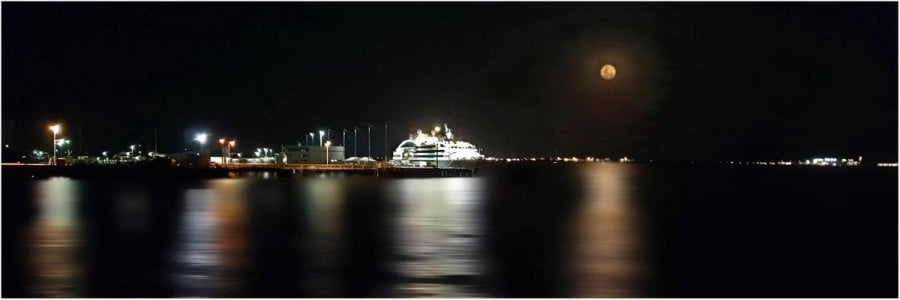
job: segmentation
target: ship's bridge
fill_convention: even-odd
[[[402,141],[398,147],[399,148],[415,147],[418,145],[412,140],[404,140],[403,143]]]

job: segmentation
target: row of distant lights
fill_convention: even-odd
[[[796,161],[773,161],[769,162],[753,161],[748,162],[736,161],[727,161],[722,163],[742,165],[754,165],[789,166],[794,165],[817,166],[859,166],[861,159],[857,160],[853,159],[840,159],[827,157],[829,158],[818,158]],[[542,161],[565,162],[614,162],[609,158],[603,158],[603,159],[591,157],[580,158],[576,157],[535,158],[506,158],[488,157],[484,159],[488,161],[509,162],[530,162]],[[876,165],[880,167],[897,167],[899,163],[877,163]],[[618,159],[618,162],[633,162],[636,160],[626,157]]]
[[[728,164],[755,165],[775,165],[788,166],[793,165],[816,166],[860,166],[861,156],[858,160],[850,159],[840,159],[829,157],[824,158],[817,158],[795,161],[758,162],[741,162],[729,161]]]
[[[591,157],[579,158],[574,156],[572,157],[566,157],[544,158],[506,158],[488,157],[484,159],[488,161],[509,162],[525,162],[532,161],[530,162],[542,161],[565,162],[612,162],[613,160],[609,158],[599,158]],[[627,157],[619,158],[617,162],[633,162],[634,160]]]

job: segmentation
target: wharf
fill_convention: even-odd
[[[471,176],[473,172],[468,169],[445,169],[429,168],[399,167],[386,163],[362,164],[259,164],[237,163],[228,163],[226,164],[218,164],[213,168],[233,172],[276,172],[280,174],[288,174],[299,175],[325,173],[341,173],[371,175],[378,177],[446,177]]]
[[[28,164],[2,163],[2,176],[38,178],[43,178],[53,176],[65,176],[77,178],[105,177],[110,178],[140,178],[149,177],[158,178],[233,177],[248,173],[260,173],[265,172],[274,173],[281,177],[303,176],[330,173],[335,173],[381,177],[465,177],[472,176],[472,170],[466,169],[448,169],[397,167],[387,163],[365,164],[261,164],[238,163],[218,164],[212,165],[208,168],[193,168],[141,165],[89,165],[55,166],[43,164]]]

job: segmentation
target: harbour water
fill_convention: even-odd
[[[469,178],[388,178],[330,175],[283,178],[261,174],[240,178],[206,179],[137,179],[3,178],[3,297],[607,297],[898,297],[897,168],[744,167],[687,165],[595,163],[492,166]]]

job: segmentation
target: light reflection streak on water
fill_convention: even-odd
[[[642,270],[640,266],[641,250],[638,241],[640,232],[638,215],[634,207],[631,177],[635,169],[631,166],[619,164],[593,164],[585,166],[584,173],[587,193],[585,202],[580,211],[576,231],[578,235],[575,252],[575,297],[638,297],[639,282]]]
[[[446,281],[461,278],[472,278],[482,273],[480,255],[478,246],[483,233],[477,205],[482,201],[483,187],[479,178],[442,178],[440,179],[405,179],[392,181],[388,190],[388,198],[398,199],[399,205],[397,232],[398,244],[395,248],[402,260],[397,263],[397,269],[403,278],[397,288],[401,297],[435,296],[440,297],[471,297],[482,296],[470,286],[455,284]]]
[[[184,214],[180,220],[181,224],[178,230],[178,236],[174,258],[174,274],[170,278],[175,289],[175,297],[190,297],[211,296],[216,289],[216,283],[221,281],[219,269],[220,259],[216,243],[217,229],[213,217],[212,207],[215,194],[209,189],[187,189],[184,193]]]
[[[243,279],[243,271],[247,263],[244,258],[247,246],[247,209],[244,197],[246,186],[246,181],[238,179],[224,179],[209,181],[208,186],[215,194],[215,202],[212,213],[217,232],[214,243],[218,254],[221,270],[216,287],[221,289],[224,296],[234,293],[239,289]]]
[[[338,237],[343,229],[340,214],[344,205],[347,180],[330,178],[321,178],[313,180],[306,179],[296,184],[299,191],[308,200],[305,207],[299,206],[303,213],[309,216],[308,225],[310,229],[312,249],[308,249],[313,258],[309,263],[313,276],[307,279],[312,293],[316,295],[331,295],[339,288],[338,279],[328,275],[334,274],[334,266],[338,264],[339,256],[339,248]]]
[[[30,229],[30,247],[32,270],[35,270],[33,291],[37,297],[78,297],[77,288],[82,267],[79,260],[76,256],[81,246],[79,236],[81,225],[76,213],[76,206],[80,200],[80,194],[78,183],[68,178],[52,178],[38,182],[35,186],[35,193],[39,214],[36,222]]]

